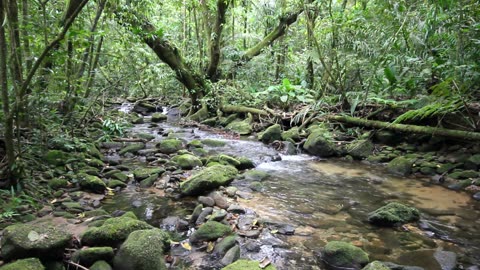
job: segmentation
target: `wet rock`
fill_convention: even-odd
[[[202,211],[195,222],[196,225],[199,225],[204,223],[205,221],[207,216],[208,216],[213,213],[213,208],[211,207],[207,207],[202,210]]]
[[[264,180],[269,177],[269,174],[266,172],[258,170],[250,170],[245,172],[239,177],[247,181],[256,181],[260,182]]]
[[[480,201],[480,192],[478,192],[473,195],[473,199],[478,200],[476,201]]]
[[[419,250],[415,250],[410,252],[402,253],[398,258],[398,262],[403,263],[403,262],[421,267],[426,269],[430,269],[449,270],[455,269],[457,257],[455,253],[451,252],[437,250],[427,249],[423,249]]]
[[[409,175],[411,173],[413,164],[414,164],[414,160],[404,157],[397,157],[388,163],[387,168],[390,173],[403,176]]]
[[[240,190],[236,192],[236,195],[241,198],[244,199],[249,200],[253,198],[253,195],[251,194],[251,190],[249,190],[247,191],[246,189],[241,191]]]
[[[131,143],[126,146],[119,151],[119,155],[123,155],[127,153],[131,153],[134,154],[138,152],[140,150],[145,148],[145,144],[143,143]]]
[[[295,142],[300,140],[301,138],[300,134],[299,129],[298,127],[293,127],[287,131],[282,132],[281,136],[282,140],[286,141]]]
[[[190,237],[190,241],[193,243],[204,241],[208,241],[215,240],[219,238],[229,234],[233,232],[232,231],[230,227],[221,223],[214,221],[208,221],[199,227]]]
[[[38,258],[26,258],[28,259],[23,259],[15,261],[15,262],[4,265],[0,267],[0,270],[44,270],[45,268],[41,262]]]
[[[259,134],[258,137],[259,140],[266,144],[272,143],[274,141],[283,139],[282,138],[282,132],[281,127],[279,124],[275,124],[269,127],[264,131]]]
[[[346,148],[347,153],[351,156],[356,159],[364,159],[371,155],[374,149],[374,146],[372,142],[368,140],[364,139],[365,140],[357,140],[350,143]]]
[[[448,189],[455,190],[457,191],[462,190],[470,185],[471,185],[471,180],[464,180],[454,183],[451,184],[447,186]]]
[[[236,120],[230,123],[226,126],[226,129],[233,131],[239,134],[240,135],[247,135],[251,134],[253,129],[251,125],[251,121],[252,119],[250,117],[246,119],[242,121],[243,120]]]
[[[134,178],[135,180],[140,182],[140,181],[145,179],[154,174],[162,174],[166,170],[162,168],[138,168],[133,171]]]
[[[336,145],[332,142],[332,137],[331,133],[327,130],[321,129],[316,129],[309,135],[303,147],[309,153],[316,156],[325,157],[329,157],[336,156],[340,154],[340,149],[338,149]]]
[[[236,167],[237,167],[241,164],[240,161],[233,157],[225,154],[221,154],[219,155],[213,156],[208,159],[207,163],[215,162],[221,164],[226,165],[230,165]]]
[[[177,139],[165,139],[156,145],[160,152],[164,154],[171,154],[183,149],[183,144],[181,140]]]
[[[249,159],[245,157],[237,157],[237,159],[240,163],[236,168],[240,170],[243,170],[255,168],[255,165],[252,160]]]
[[[151,187],[157,180],[159,176],[159,174],[153,174],[151,175],[145,179],[140,181],[140,187],[145,188]]]
[[[129,270],[133,269],[138,270],[166,270],[163,252],[169,245],[169,237],[167,233],[159,229],[153,229],[151,230],[139,230],[131,233],[125,242],[121,246],[117,254],[114,259],[114,268],[117,270]]]
[[[361,269],[361,268],[369,263],[369,259],[368,254],[361,249],[349,243],[340,241],[332,241],[327,243],[322,254],[322,260],[328,265],[332,267],[339,268]]]
[[[154,113],[151,118],[151,122],[156,123],[160,122],[168,120],[167,119],[167,115],[160,113]]]
[[[112,270],[112,267],[105,261],[96,261],[90,268],[90,270]]]
[[[45,225],[40,226],[27,224],[18,224],[16,225],[11,225],[4,229],[2,240],[1,257],[6,261],[31,257],[36,257],[56,259],[61,259],[63,256],[63,252],[66,247],[70,246],[70,241],[73,236],[69,233],[53,226]]]
[[[205,196],[199,196],[198,199],[199,202],[204,205],[209,207],[213,207],[215,204],[215,202],[213,198]]]
[[[424,268],[416,266],[399,265],[394,263],[388,262],[383,262],[383,264],[387,266],[389,269],[394,270],[424,270]]]
[[[179,165],[181,169],[190,170],[196,167],[200,167],[203,165],[201,160],[197,157],[190,154],[182,154],[184,155],[179,155],[174,157],[172,160],[178,164],[178,167]]]
[[[233,263],[221,269],[224,270],[238,270],[257,269],[261,269],[259,265],[261,264],[257,261],[250,260],[244,259],[240,259]],[[266,267],[262,269],[269,270],[274,270],[276,269],[275,266],[271,265],[269,265]]]
[[[103,194],[105,192],[106,188],[106,184],[99,177],[91,175],[85,174],[81,174],[79,175],[80,181],[80,187],[83,189],[94,192],[95,193]]]
[[[84,233],[81,239],[83,244],[91,246],[114,246],[120,243],[126,239],[130,233],[138,230],[153,229],[153,227],[145,222],[129,217],[122,216],[108,219],[104,222],[102,226],[98,227],[90,228]]]
[[[250,252],[255,253],[259,252],[261,250],[261,246],[259,242],[256,241],[258,240],[247,240],[244,246],[246,250]]]
[[[259,237],[261,233],[261,230],[247,230],[245,231],[237,231],[238,235],[248,238],[255,238],[255,239]]]
[[[234,178],[238,173],[237,169],[231,166],[220,165],[216,165],[211,167],[206,168],[196,174],[192,176],[187,180],[181,183],[180,187],[182,195],[198,195],[219,187],[228,185]]]
[[[244,207],[243,207],[238,204],[233,204],[229,206],[227,210],[229,212],[239,214],[244,214],[246,212]]]
[[[209,219],[210,220],[217,221],[219,222],[223,220],[227,215],[227,211],[223,210],[225,209],[215,210],[214,212]]]
[[[368,214],[368,221],[373,224],[381,226],[394,226],[404,224],[410,222],[417,221],[421,215],[417,209],[398,203],[393,202],[386,205]]]
[[[161,221],[160,228],[167,231],[172,232],[176,232],[179,227],[181,220],[179,217],[175,216],[170,216],[166,218],[165,218]]]
[[[363,268],[362,270],[390,270],[390,268],[386,266],[386,265],[379,261],[373,261]]]
[[[265,188],[265,186],[260,182],[252,182],[249,184],[249,188],[253,190],[251,191],[262,192]]]
[[[232,235],[224,238],[217,244],[216,245],[213,251],[213,253],[218,255],[220,256],[224,256],[224,254],[236,244],[237,235]]]
[[[238,188],[234,187],[227,187],[225,190],[226,194],[230,197],[234,197],[235,195],[238,190]]]
[[[81,265],[86,267],[90,267],[92,265],[97,261],[101,260],[110,261],[112,260],[114,256],[114,252],[112,248],[113,247],[93,247],[91,248],[83,249],[75,251],[72,256],[72,261],[73,261]]]
[[[257,221],[257,219],[253,216],[241,216],[238,220],[238,222],[237,227],[241,230],[249,230]]]
[[[457,255],[453,252],[436,250],[433,256],[440,266],[440,270],[454,270],[457,264]]]
[[[260,241],[263,247],[264,246],[270,246],[280,248],[287,248],[289,244],[275,237],[267,230],[263,230],[260,236]]]
[[[230,264],[239,259],[240,257],[240,247],[237,245],[235,245],[235,246],[229,249],[225,255],[221,260],[221,264],[225,266]]]
[[[189,222],[192,224],[194,224],[203,210],[203,206],[202,204],[198,204],[195,208],[192,214]]]

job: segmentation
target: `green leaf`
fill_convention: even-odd
[[[395,75],[395,71],[393,67],[385,67],[384,70],[384,74],[385,76],[388,80],[390,84],[390,85],[394,85],[397,81],[397,79]]]
[[[286,101],[287,103],[288,97],[287,95],[286,95],[284,95],[280,97],[280,100],[285,103]]]

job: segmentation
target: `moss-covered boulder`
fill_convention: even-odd
[[[400,156],[390,161],[387,166],[388,171],[393,174],[404,176],[409,175],[412,171],[412,167],[414,163],[414,159],[404,157]]]
[[[203,143],[199,140],[193,140],[187,143],[187,147],[190,149],[198,148],[202,148],[203,147]]]
[[[146,145],[143,143],[131,143],[122,148],[119,152],[120,155],[125,155],[123,154],[130,153],[134,154],[136,153],[140,150],[145,148]]]
[[[301,137],[300,134],[299,127],[292,127],[292,128],[286,131],[282,132],[281,136],[282,140],[286,141],[295,142],[300,141]]]
[[[322,129],[315,129],[308,137],[303,147],[308,153],[316,156],[325,157],[330,157],[339,155],[341,151],[337,147],[333,142],[332,135],[328,130]]]
[[[240,170],[243,170],[255,168],[255,164],[254,163],[251,159],[244,157],[239,157],[235,158],[241,163],[235,167]]]
[[[69,246],[72,238],[71,234],[56,227],[45,225],[40,226],[27,224],[18,224],[7,227],[3,232],[3,237],[1,243],[1,257],[6,261],[17,259],[32,257],[37,257],[51,259],[62,259],[64,249]]]
[[[107,184],[108,188],[110,188],[114,189],[118,187],[123,188],[127,187],[127,184],[121,181],[113,179],[114,180],[109,180]]]
[[[191,177],[180,185],[182,195],[199,195],[221,186],[225,186],[229,184],[234,179],[238,172],[236,168],[232,166],[224,165],[215,165],[204,169]]]
[[[221,155],[212,156],[208,159],[207,163],[214,162],[225,165],[230,165],[236,167],[240,166],[241,164],[241,162],[237,159],[234,157],[224,154],[219,154]]]
[[[112,176],[109,176],[113,179],[118,180],[125,183],[127,182],[129,177],[125,174],[121,172],[117,172],[110,175]]]
[[[356,159],[364,159],[371,155],[373,153],[374,147],[373,143],[368,140],[364,139],[362,140],[358,140],[354,141],[347,146],[346,149],[347,153],[351,156]]]
[[[190,241],[194,243],[204,241],[208,241],[215,240],[221,237],[228,235],[232,233],[230,226],[214,221],[207,221],[207,222],[200,226],[190,237]]]
[[[96,262],[88,269],[93,270],[112,270],[112,268],[108,262],[101,260]]]
[[[152,114],[151,118],[151,122],[157,123],[159,122],[166,121],[167,119],[167,115],[160,113],[156,113]]]
[[[334,268],[339,269],[360,269],[369,263],[369,259],[368,254],[361,249],[349,243],[341,241],[332,241],[327,243],[322,253],[322,260],[328,265]]]
[[[475,178],[479,176],[479,172],[478,171],[470,170],[457,170],[459,171],[454,171],[454,172],[449,174],[448,176],[455,179],[462,179]]]
[[[226,129],[233,131],[239,134],[240,135],[248,135],[252,133],[253,129],[251,124],[251,120],[252,119],[248,118],[244,120],[236,120],[230,123],[226,126]]]
[[[114,268],[117,270],[162,270],[167,269],[163,258],[164,256],[164,251],[169,245],[169,236],[165,231],[158,229],[153,229],[151,230],[141,230],[132,232],[125,242],[121,246],[114,259]]]
[[[175,139],[165,139],[156,145],[160,152],[164,154],[171,154],[183,149],[183,144],[181,140]]]
[[[83,266],[88,267],[92,265],[97,261],[102,260],[106,261],[110,261],[112,260],[114,256],[114,252],[112,247],[90,247],[92,248],[82,249],[77,251],[73,253],[72,257],[72,261],[76,262]]]
[[[140,187],[145,188],[151,187],[157,180],[159,176],[159,174],[153,174],[148,177],[147,178],[140,181]]]
[[[205,139],[201,141],[204,145],[212,147],[222,147],[226,145],[226,143],[227,142],[218,140],[210,139]]]
[[[45,268],[41,262],[38,258],[28,258],[26,259],[18,260],[12,263],[7,264],[0,267],[0,270],[44,270]]]
[[[44,159],[47,164],[55,166],[60,166],[65,165],[67,160],[69,160],[71,156],[67,153],[59,150],[49,150],[45,155]]]
[[[398,203],[394,202],[386,205],[372,212],[368,216],[368,221],[373,224],[381,226],[392,226],[404,224],[410,222],[417,221],[421,215],[417,209]]]
[[[133,171],[134,178],[136,181],[140,181],[147,178],[152,175],[154,174],[158,174],[159,175],[165,172],[165,169],[163,168],[158,167],[156,168],[138,168]]]
[[[241,179],[243,179],[247,181],[258,182],[260,182],[264,180],[269,177],[269,174],[267,172],[258,170],[250,170],[245,172],[241,175]]]
[[[390,268],[386,266],[386,265],[379,261],[373,261],[363,268],[362,270],[390,270]]]
[[[215,246],[213,253],[219,256],[223,256],[228,250],[234,246],[235,246],[237,240],[237,236],[235,235],[231,235],[224,238],[217,244]]]
[[[183,169],[188,170],[192,169],[196,167],[200,167],[203,165],[201,160],[197,157],[190,154],[182,154],[184,155],[179,155],[174,157],[172,160],[177,163],[179,167]]]
[[[80,176],[79,174],[80,182],[80,186],[82,189],[90,191],[96,193],[103,194],[105,191],[107,186],[103,180],[96,176],[85,174],[81,174]]]
[[[137,115],[133,115],[131,118],[130,122],[133,124],[143,124],[144,122],[144,118],[142,117]]]
[[[122,216],[108,219],[104,222],[102,226],[89,228],[83,235],[81,238],[83,244],[90,246],[115,246],[122,242],[133,232],[139,230],[153,229],[153,227],[145,222],[130,217]]]
[[[99,159],[103,159],[104,156],[103,155],[99,150],[95,144],[88,144],[85,149],[85,152],[90,156]]]
[[[69,182],[65,179],[61,178],[56,178],[49,180],[48,185],[51,188],[57,190],[55,189],[66,188],[69,186]]]
[[[281,140],[282,138],[282,130],[280,125],[278,124],[274,124],[266,129],[266,130],[262,132],[258,135],[258,139],[264,143],[267,144],[271,143],[276,140]]]
[[[224,270],[258,270],[263,268],[260,268],[260,263],[257,261],[250,260],[244,259],[241,259],[221,269]],[[274,270],[276,269],[274,265],[269,265],[266,267],[262,269],[269,270]]]

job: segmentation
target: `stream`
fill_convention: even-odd
[[[440,269],[434,257],[438,251],[451,251],[456,253],[458,263],[467,267],[480,264],[480,203],[472,200],[468,194],[456,192],[430,183],[428,179],[400,178],[387,174],[382,166],[336,159],[322,160],[305,154],[283,155],[260,142],[247,138],[233,139],[195,128],[181,127],[173,123],[161,123],[154,128],[147,122],[130,128],[129,134],[148,133],[156,136],[146,147],[152,147],[163,138],[158,130],[170,130],[175,136],[188,141],[195,139],[214,139],[226,142],[224,147],[204,147],[211,154],[220,153],[248,157],[257,165],[256,170],[267,172],[269,176],[262,182],[263,190],[254,193],[248,186],[246,180],[237,179],[231,184],[248,195],[238,199],[239,204],[255,211],[261,218],[292,225],[296,228],[294,235],[277,235],[285,244],[257,255],[249,253],[242,249],[242,256],[258,260],[267,253],[278,269],[325,269],[317,257],[321,249],[328,241],[337,240],[352,242],[369,253],[371,261],[376,260],[393,262],[398,264],[419,266],[428,269]],[[125,190],[105,202],[104,208],[108,211],[119,210],[133,210],[138,216],[157,227],[163,219],[169,216],[185,217],[191,213],[197,202],[192,198],[175,199],[165,196],[164,191],[153,188],[139,189],[130,184]],[[375,227],[366,222],[368,213],[391,201],[401,202],[418,208],[423,215],[418,225],[406,225],[396,229]],[[122,162],[145,164],[145,158],[134,156]]]

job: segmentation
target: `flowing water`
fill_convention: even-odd
[[[351,242],[367,251],[372,259],[395,262],[399,264],[420,266],[426,269],[440,269],[432,257],[436,250],[453,251],[458,255],[458,261],[465,266],[480,264],[480,204],[472,199],[466,194],[453,191],[429,183],[428,180],[394,177],[386,173],[380,165],[373,166],[358,162],[348,162],[340,160],[321,160],[304,154],[288,156],[282,156],[274,150],[256,141],[245,139],[238,140],[226,139],[219,135],[203,131],[196,128],[182,128],[169,124],[162,124],[158,127],[151,128],[148,123],[134,126],[132,133],[149,133],[157,135],[153,143],[163,138],[157,133],[159,129],[172,130],[176,136],[187,140],[211,138],[226,141],[226,146],[217,148],[204,147],[212,153],[223,153],[251,158],[256,164],[258,170],[268,172],[270,176],[262,182],[265,189],[261,192],[252,192],[252,199],[239,199],[240,203],[256,211],[261,217],[296,226],[296,231],[294,236],[278,236],[289,244],[288,251],[284,253],[280,269],[324,269],[316,258],[321,249],[328,241],[343,240]],[[184,216],[191,213],[196,203],[190,199],[174,200],[163,197],[160,191],[144,190],[139,192],[131,185],[123,195],[115,196],[110,205],[111,209],[131,208],[132,203],[139,207],[134,209],[140,216],[154,223],[163,218],[173,215]],[[368,213],[391,201],[401,202],[417,207],[422,213],[421,227],[408,225],[398,229],[373,227],[366,221]],[[231,184],[247,191],[245,180],[236,180]],[[281,161],[276,161],[280,155]]]

